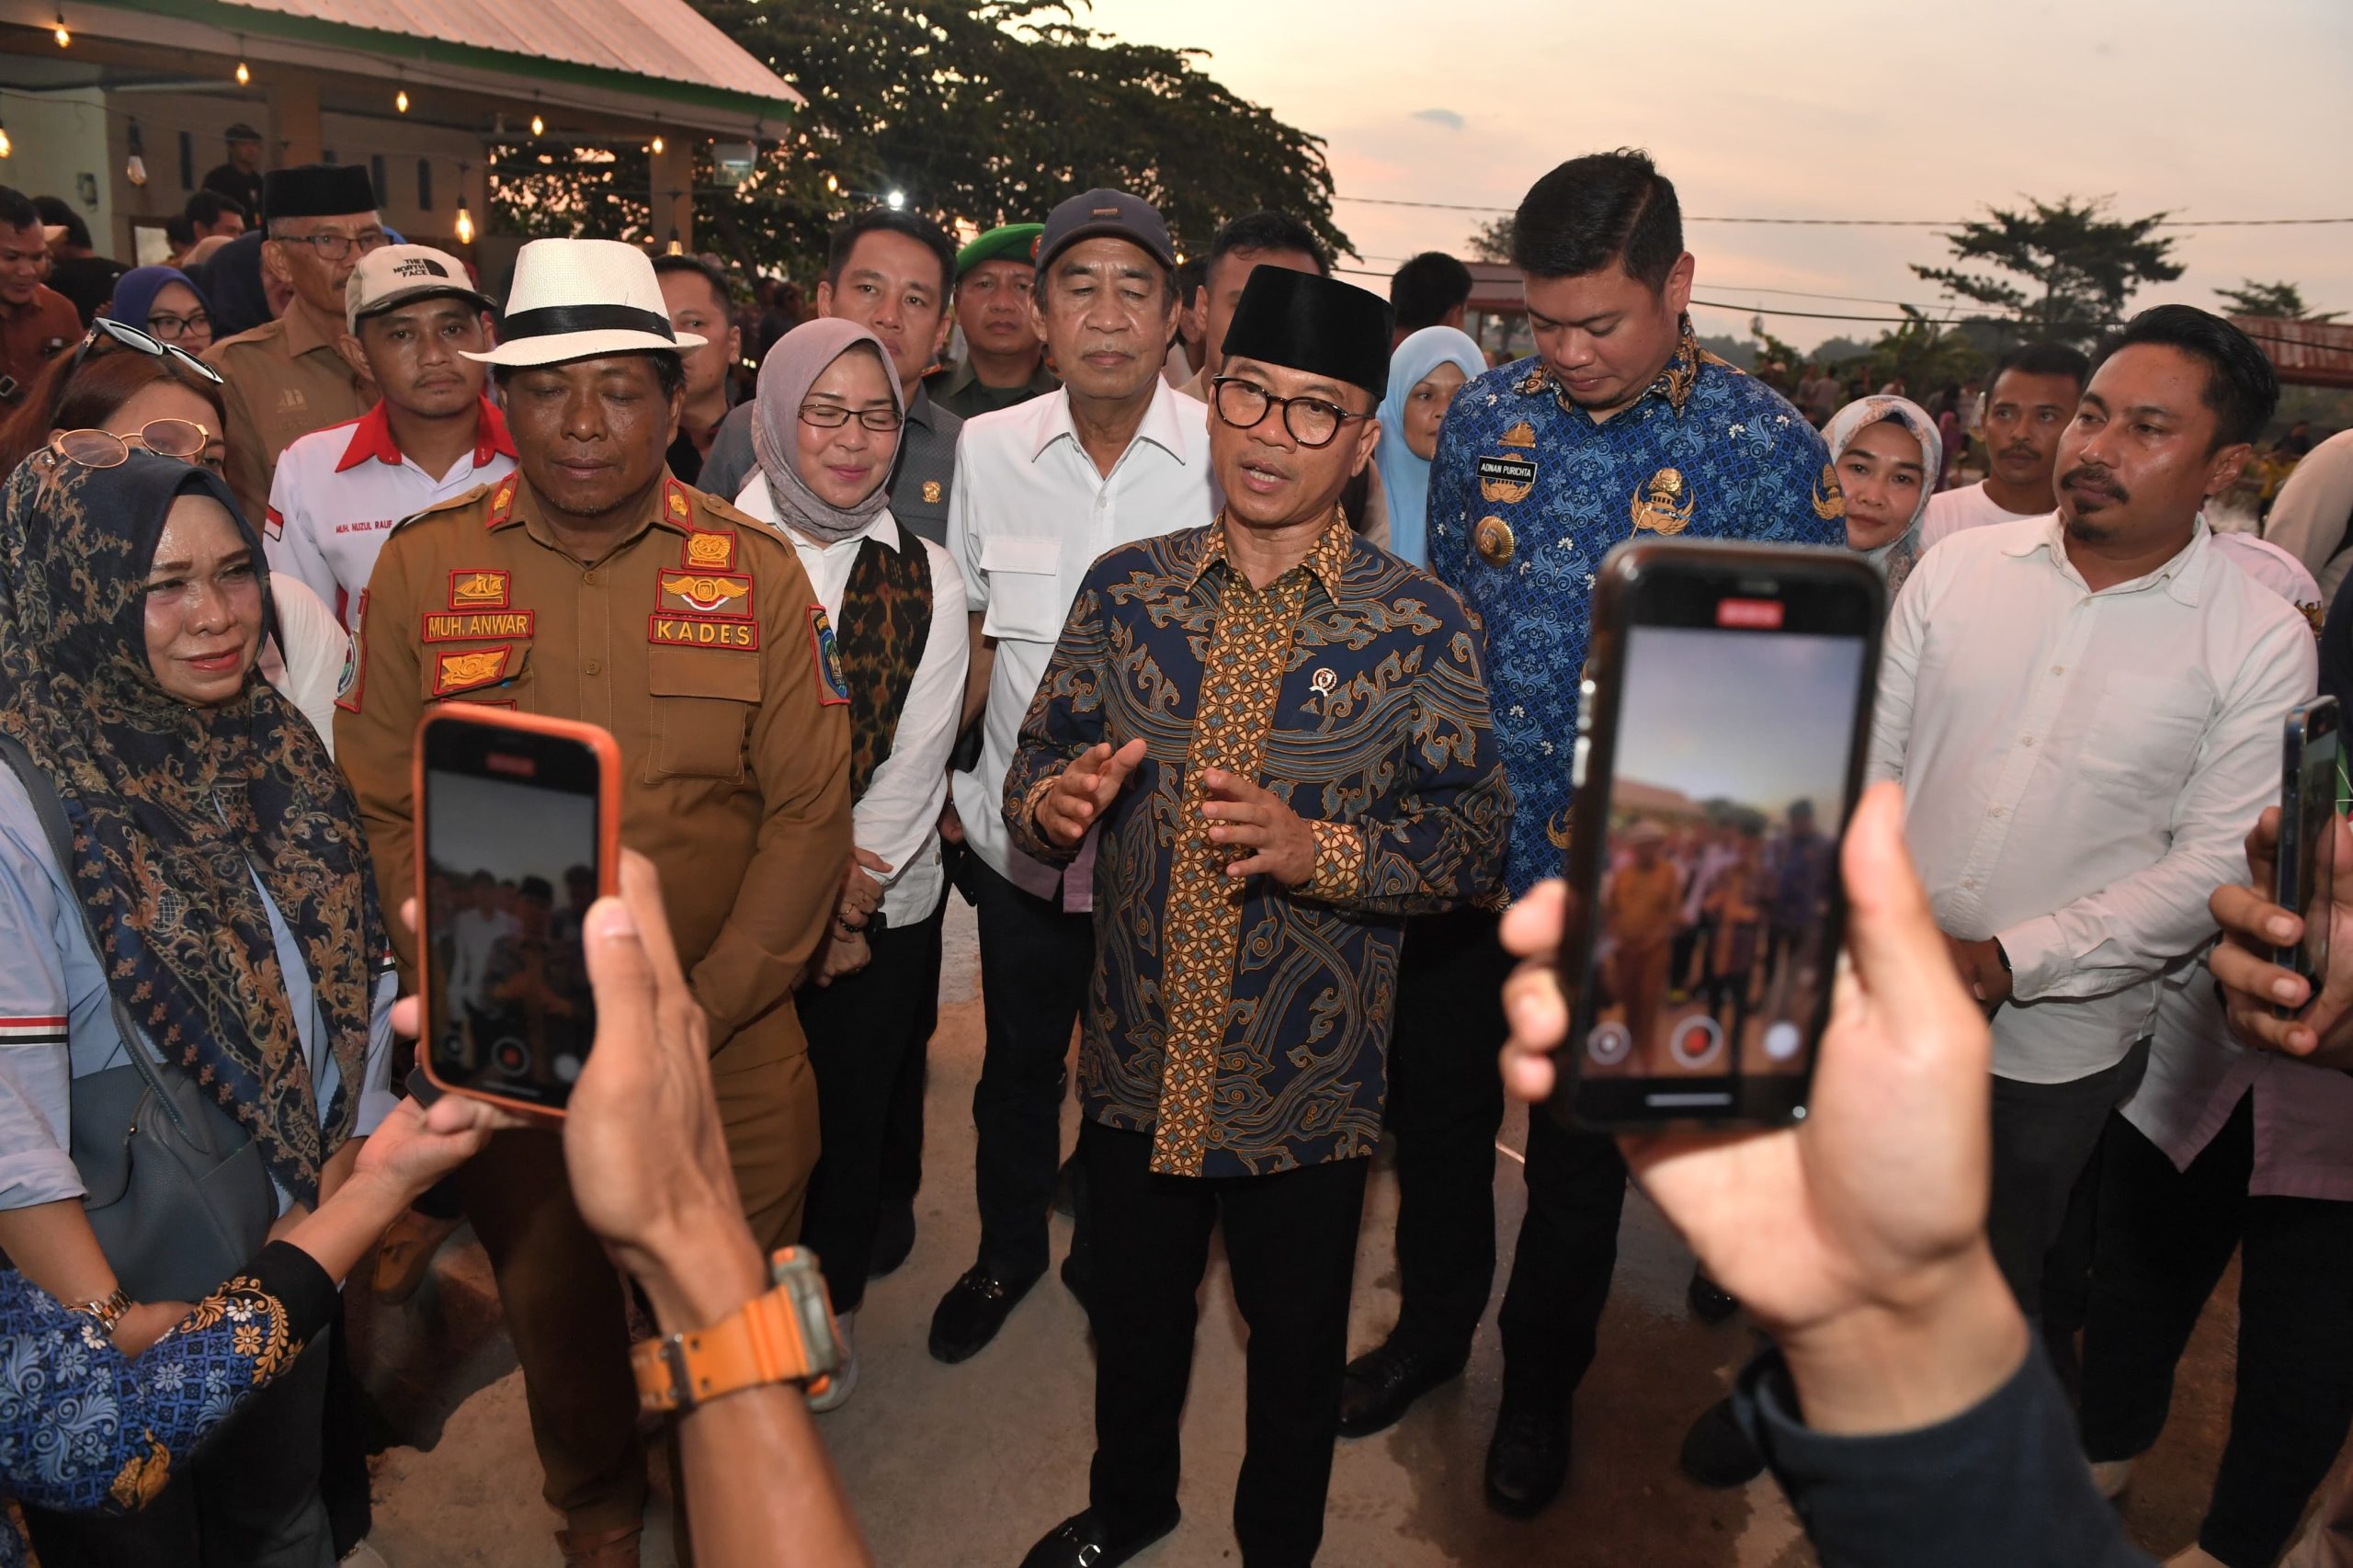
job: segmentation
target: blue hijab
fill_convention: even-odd
[[[1427,498],[1431,462],[1412,453],[1404,438],[1404,415],[1414,388],[1443,363],[1456,363],[1469,379],[1475,379],[1488,368],[1477,343],[1459,329],[1440,325],[1422,329],[1407,336],[1393,351],[1387,392],[1378,413],[1381,426],[1375,459],[1385,494],[1389,517],[1389,549],[1392,553],[1418,566],[1427,567]]]
[[[145,331],[155,296],[166,286],[176,282],[191,291],[209,318],[214,313],[205,290],[180,268],[165,266],[144,266],[127,271],[117,281],[106,314],[114,321]]]

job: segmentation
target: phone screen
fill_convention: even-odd
[[[2334,704],[2314,702],[2291,716],[2290,797],[2283,803],[2282,870],[2294,883],[2282,903],[2304,917],[2304,933],[2298,947],[2280,955],[2281,960],[2315,983],[2326,971],[2329,953],[2329,908],[2333,894],[2333,846],[2328,829],[2338,804],[2343,744]]]
[[[1587,1085],[1622,1085],[1582,1098],[1631,1116],[1713,1118],[1790,1115],[1800,1106],[1836,957],[1837,840],[1850,803],[1870,648],[1865,635],[1783,630],[1782,604],[1724,598],[1715,626],[1631,624],[1626,632],[1603,836],[1591,910],[1592,957],[1572,1039],[1582,1041],[1577,1076]]]
[[[498,730],[451,724],[429,729],[424,780],[429,1051],[432,1070],[444,1085],[562,1109],[595,1037],[596,1017],[583,945],[583,921],[601,885],[595,760],[584,746],[531,735],[502,747]],[[584,758],[578,767],[563,765],[570,751]]]

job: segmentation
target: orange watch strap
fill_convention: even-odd
[[[796,1278],[786,1273],[792,1248],[778,1255],[775,1265],[780,1282],[722,1320],[703,1329],[644,1340],[632,1348],[631,1358],[642,1412],[660,1414],[681,1412],[744,1389],[781,1381],[802,1381],[813,1393],[823,1392],[836,1359],[829,1308],[811,1267]],[[827,1342],[813,1345],[807,1312],[823,1314]]]

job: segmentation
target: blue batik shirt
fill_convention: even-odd
[[[1640,400],[1600,424],[1572,402],[1537,357],[1487,372],[1463,387],[1446,414],[1428,492],[1429,570],[1460,594],[1486,627],[1488,685],[1497,743],[1517,803],[1506,869],[1512,897],[1561,869],[1571,801],[1569,767],[1597,576],[1608,551],[1638,534],[1844,546],[1844,507],[1824,443],[1800,413],[1768,387],[1698,347],[1687,317],[1673,358]]]

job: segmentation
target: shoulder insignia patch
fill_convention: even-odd
[[[674,477],[667,477],[665,483],[665,516],[671,524],[682,528],[689,527],[692,511],[692,504],[687,487]]]
[[[356,712],[360,711],[364,684],[366,619],[369,603],[369,591],[362,589],[351,622],[348,646],[337,686],[335,706],[343,710]]]
[[[436,655],[432,696],[440,697],[494,684],[505,677],[514,651],[510,644],[486,649],[442,653]]]
[[[485,528],[494,529],[510,521],[517,488],[515,477],[510,475],[498,482],[493,494],[491,509],[485,520]]]
[[[506,609],[510,604],[509,573],[502,569],[456,569],[449,573],[449,608],[453,610]]]
[[[750,619],[753,614],[751,600],[753,580],[748,574],[716,572],[664,571],[659,574],[659,608],[662,611],[719,616],[733,619]]]
[[[847,705],[849,701],[849,692],[840,668],[835,635],[822,604],[812,604],[808,611],[813,656],[817,672],[820,705]]]
[[[682,564],[688,569],[725,571],[733,566],[736,537],[731,532],[698,529],[688,533],[683,547]]]

